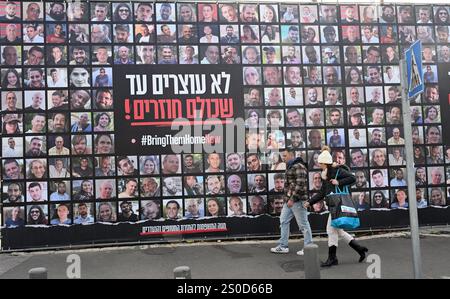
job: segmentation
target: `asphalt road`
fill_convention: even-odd
[[[268,250],[275,245],[274,241],[221,242],[169,245],[160,245],[69,251],[4,254],[0,254],[0,279],[8,279],[27,278],[29,269],[37,267],[47,267],[49,278],[67,278],[67,273],[80,273],[83,279],[110,278],[150,278],[154,279],[173,278],[173,268],[184,265],[191,267],[192,278],[205,279],[293,279],[304,278],[304,258],[295,254],[302,244],[302,239],[291,240],[289,254],[272,254]],[[339,265],[321,271],[322,278],[331,279],[339,278],[360,279],[368,278],[367,272],[377,274],[377,269],[382,279],[403,278],[413,278],[413,270],[411,240],[403,234],[395,236],[364,239],[359,242],[369,248],[369,254],[379,255],[380,264],[368,263],[358,263],[356,253],[345,243],[338,248]],[[421,238],[424,278],[450,278],[450,256],[448,252],[450,245],[450,235],[433,236],[427,235]],[[321,260],[325,260],[327,255],[327,243],[323,238],[314,242],[319,245],[319,255]],[[68,257],[80,261],[80,271],[75,270],[73,260],[67,262]]]

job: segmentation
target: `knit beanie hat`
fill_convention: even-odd
[[[330,152],[330,148],[326,146],[322,148],[322,151],[318,158],[318,163],[322,164],[326,164],[329,165],[333,164],[333,160],[331,155]]]

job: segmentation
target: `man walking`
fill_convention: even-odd
[[[272,253],[289,253],[288,242],[290,231],[290,223],[293,217],[295,217],[298,225],[304,236],[304,244],[305,246],[312,243],[312,233],[308,218],[308,212],[303,206],[304,201],[308,200],[308,193],[307,189],[308,181],[308,175],[305,163],[300,157],[294,159],[294,152],[286,150],[285,153],[288,162],[287,166],[285,188],[285,202],[282,209],[280,217],[280,223],[281,237],[278,246],[270,249]],[[305,251],[301,250],[296,253],[299,255],[303,255]]]

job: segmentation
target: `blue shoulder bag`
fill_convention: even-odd
[[[332,227],[340,229],[355,229],[360,226],[360,222],[357,211],[356,206],[352,199],[349,191],[348,186],[344,186],[341,191],[339,186],[335,186],[335,192],[328,195],[327,199],[332,219],[331,224]],[[339,169],[338,169],[335,180],[336,178],[337,180],[339,172]]]

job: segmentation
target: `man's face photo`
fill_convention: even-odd
[[[66,116],[63,114],[59,113],[53,116],[53,132],[64,132],[65,130],[66,120]]]
[[[86,205],[84,204],[80,204],[78,208],[78,214],[82,217],[86,217],[88,214],[88,209]]]
[[[186,204],[186,209],[190,214],[195,216],[196,214],[198,217],[199,213],[199,204],[197,200],[195,199],[191,199],[193,200],[188,200]]]
[[[111,109],[113,102],[112,94],[110,92],[106,92],[102,91],[103,92],[99,92],[97,96],[96,103],[97,107],[101,109]]]
[[[300,127],[302,123],[302,121],[300,113],[297,111],[294,111],[287,113],[288,122],[291,126],[292,127]]]
[[[327,101],[330,101],[332,103],[337,103],[338,97],[338,91],[334,89],[328,89],[327,92]]]
[[[336,6],[330,5],[321,5],[320,9],[321,15],[321,20],[324,22],[329,23],[336,22],[337,13]]]
[[[144,215],[149,219],[155,219],[159,217],[160,212],[159,208],[160,209],[159,205],[154,201],[150,201],[145,205],[144,210]]]
[[[354,167],[364,167],[365,162],[365,158],[364,155],[361,151],[357,151],[351,154],[352,158],[352,163]]]
[[[252,198],[250,203],[251,207],[251,210],[253,214],[260,214],[264,213],[264,201],[261,197],[257,196],[256,196]]]
[[[317,90],[314,88],[310,88],[307,93],[307,96],[309,103],[313,103],[317,102],[318,98],[316,97],[318,97]]]
[[[136,19],[137,21],[141,21],[148,22],[152,20],[153,12],[153,8],[152,4],[148,3],[140,3],[138,7],[134,9],[136,9]]]
[[[298,42],[299,36],[299,31],[294,29],[290,29],[288,32],[288,34],[290,41],[294,42]]]
[[[10,203],[18,202],[21,198],[22,197],[22,193],[21,189],[19,185],[15,183],[13,183],[9,185],[7,191],[8,195],[8,199]]]
[[[209,46],[206,51],[205,54],[206,57],[210,64],[217,64],[220,56],[218,47],[214,46]]]
[[[275,214],[280,214],[284,204],[284,200],[281,198],[275,198],[273,201],[272,206],[274,215]]]
[[[35,156],[39,155],[42,149],[43,141],[41,139],[37,138],[33,138],[30,143],[30,152]]]
[[[400,6],[398,7],[399,13],[398,19],[399,23],[409,23],[413,22],[413,16],[412,7],[408,6]]]
[[[359,171],[355,173],[356,181],[356,187],[361,188],[366,187],[367,183],[367,178],[366,180],[365,173],[363,171]]]
[[[17,162],[13,161],[15,162],[8,162],[4,164],[4,171],[8,179],[19,179],[21,170],[20,167]]]
[[[231,170],[236,171],[240,169],[241,167],[241,158],[239,155],[235,154],[231,155],[229,155],[227,159],[227,165]]]
[[[71,73],[70,76],[70,80],[71,84],[75,87],[88,87],[90,86],[89,81],[89,74],[87,70],[83,68],[74,68]]]
[[[30,188],[29,187],[28,191],[31,197],[32,201],[41,201],[42,197],[42,190],[40,186],[35,186]]]
[[[65,16],[65,14],[64,3],[53,2],[51,5],[51,7],[48,15],[56,21],[60,21],[64,20]]]
[[[108,6],[106,5],[96,5],[94,11],[94,13],[96,20],[101,22],[106,20],[106,19],[108,15]]]
[[[36,21],[40,19],[41,9],[38,3],[29,3],[26,9],[26,20],[31,21]]]
[[[326,27],[324,30],[324,34],[325,42],[328,43],[335,43],[336,41],[337,33],[336,35],[336,31],[333,26],[332,28],[330,25],[330,27]]]
[[[167,173],[169,173],[174,174],[178,172],[179,168],[180,161],[176,155],[169,155],[167,156],[166,156],[163,162],[163,170]]]
[[[165,47],[164,49],[163,47],[162,53],[163,59],[167,60],[171,60],[173,56],[173,53],[171,48]]]
[[[168,203],[166,207],[166,214],[168,219],[177,219],[178,217],[178,210],[179,212],[178,205],[176,203],[172,202],[173,203]]]
[[[81,48],[75,48],[72,53],[73,61],[74,59],[75,63],[80,65],[83,64],[87,64],[87,54],[85,50]]]
[[[35,88],[39,88],[42,87],[43,78],[43,74],[42,73],[40,70],[30,70],[28,75],[29,77],[29,87]]]
[[[384,181],[384,177],[382,173],[381,172],[377,172],[372,175],[373,184],[375,185],[372,187],[384,187],[385,185]]]
[[[208,157],[207,161],[211,168],[216,169],[220,168],[221,160],[219,154],[210,154]]]
[[[330,119],[331,125],[337,125],[341,124],[341,112],[337,110],[335,110],[330,112]]]
[[[233,175],[228,178],[228,188],[231,194],[232,193],[237,193],[241,192],[242,181],[240,177],[236,175]]]
[[[171,7],[170,5],[166,5],[162,4],[160,10],[160,17],[162,21],[169,21],[171,17],[172,11]]]
[[[4,60],[4,64],[10,66],[17,65],[18,63],[18,53],[16,48],[14,47],[8,46],[3,49],[3,51],[2,56]]]
[[[295,131],[291,133],[291,144],[293,148],[297,148],[301,147],[303,140],[302,142],[302,137],[300,132],[299,131]]]
[[[112,197],[113,189],[113,187],[111,183],[109,182],[104,182],[100,187],[100,198],[103,199],[108,199]]]
[[[124,175],[131,175],[134,173],[135,169],[135,168],[132,162],[127,158],[126,159],[120,160],[118,165]]]
[[[379,130],[374,130],[372,133],[371,137],[371,142],[375,144],[381,144],[382,142],[382,132]]]
[[[256,7],[253,5],[245,5],[240,8],[243,9],[242,14],[242,21],[247,22],[252,22],[255,20],[256,16]]]
[[[12,18],[17,17],[18,10],[18,6],[14,3],[7,3],[5,11],[6,15],[9,19],[14,19]]]
[[[219,194],[221,190],[221,183],[219,178],[215,176],[211,177],[209,177],[207,181],[207,185],[208,189],[211,194]]]

